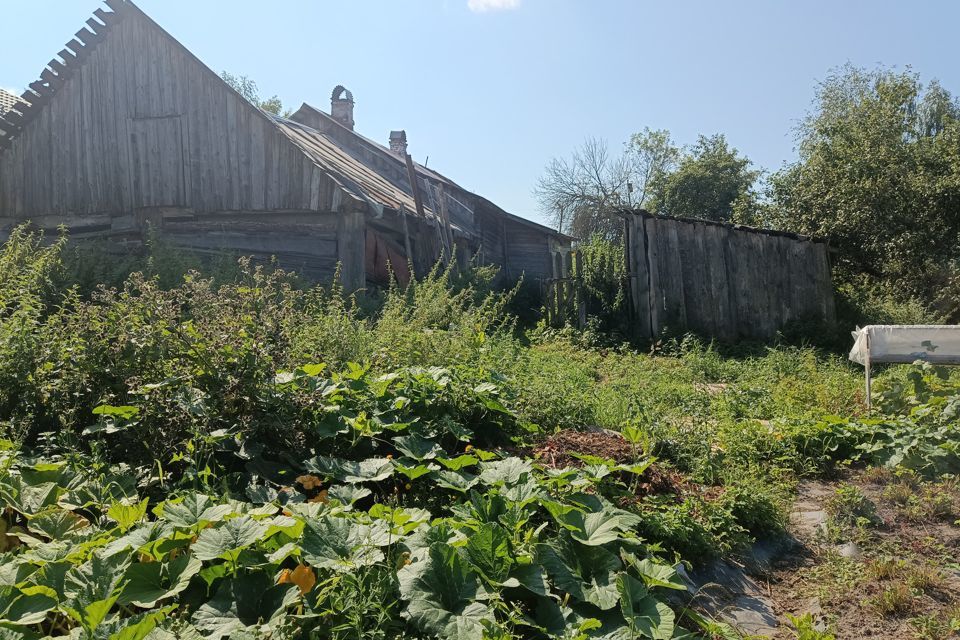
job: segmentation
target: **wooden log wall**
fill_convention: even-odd
[[[667,329],[673,331],[691,331],[729,341],[740,339],[769,339],[790,322],[812,320],[830,323],[834,322],[834,303],[827,244],[802,237],[698,221],[659,217],[641,213],[626,215],[627,257],[635,323],[639,334],[652,337]]]

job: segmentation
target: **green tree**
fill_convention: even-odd
[[[645,129],[641,132],[633,134],[627,144],[627,153],[632,174],[628,189],[631,194],[632,205],[642,207],[650,207],[655,185],[659,184],[665,177],[675,170],[682,156],[682,151],[673,141],[669,131]]]
[[[736,211],[749,211],[748,203],[754,199],[753,186],[761,173],[751,169],[751,161],[739,155],[736,149],[729,146],[724,135],[717,134],[710,136],[700,136],[697,142],[679,161],[675,170],[663,172],[654,178],[650,187],[650,207],[658,214],[722,221],[732,220]]]
[[[771,177],[771,222],[777,227],[828,238],[836,249],[841,272],[851,276],[859,272],[896,285],[906,293],[931,295],[955,274],[960,249],[960,104],[936,82],[924,85],[913,71],[869,70],[848,65],[833,71],[818,88],[813,111],[798,128],[799,160]]]
[[[264,100],[260,95],[258,86],[256,82],[246,76],[236,76],[224,70],[220,76],[224,81],[232,87],[246,99],[259,108],[271,114],[286,117],[291,112],[288,110],[284,110],[281,100],[275,95]]]

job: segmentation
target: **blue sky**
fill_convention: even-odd
[[[721,132],[760,167],[774,169],[794,157],[792,128],[810,107],[816,81],[840,64],[910,66],[925,79],[938,78],[947,89],[960,94],[959,2],[821,1],[692,1],[648,2],[621,0],[425,0],[256,1],[140,0],[137,4],[215,71],[227,70],[254,78],[265,96],[277,94],[288,107],[307,102],[328,110],[331,87],[341,82],[355,93],[357,131],[385,143],[390,129],[407,129],[410,153],[460,183],[520,215],[540,220],[531,188],[550,158],[568,154],[588,136],[600,137],[616,147],[644,126],[669,129],[677,141],[690,144],[698,134]],[[0,42],[0,87],[23,89],[100,4],[92,0],[3,1],[4,30]]]

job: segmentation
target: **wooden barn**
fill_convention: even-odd
[[[0,231],[27,220],[48,230],[65,224],[73,237],[110,237],[122,242],[137,242],[150,227],[184,250],[213,253],[225,250],[264,259],[275,256],[281,265],[316,280],[328,279],[340,262],[343,282],[350,290],[387,281],[390,264],[401,281],[409,277],[408,262],[421,274],[442,257],[498,265],[505,277],[553,278],[556,264],[566,264],[572,238],[508,212],[409,158],[404,131],[391,132],[387,147],[354,132],[353,95],[343,87],[334,88],[329,113],[305,104],[289,118],[274,117],[251,104],[128,0],[107,0],[108,9],[98,9],[9,111],[0,116]]]

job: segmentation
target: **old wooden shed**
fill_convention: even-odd
[[[231,251],[266,259],[274,255],[281,265],[315,279],[329,278],[340,262],[343,282],[349,289],[388,279],[388,262],[401,280],[408,277],[408,261],[422,274],[442,256],[499,265],[504,276],[551,277],[555,256],[569,251],[571,238],[508,212],[409,158],[404,131],[391,132],[389,148],[354,132],[353,97],[343,86],[333,89],[330,114],[305,104],[288,119],[271,116],[246,100],[136,6],[127,0],[107,0],[108,10],[99,9],[7,113],[0,118],[0,229],[28,220],[46,229],[66,225],[74,237],[102,236],[135,242],[150,225],[176,245],[195,252]]]

